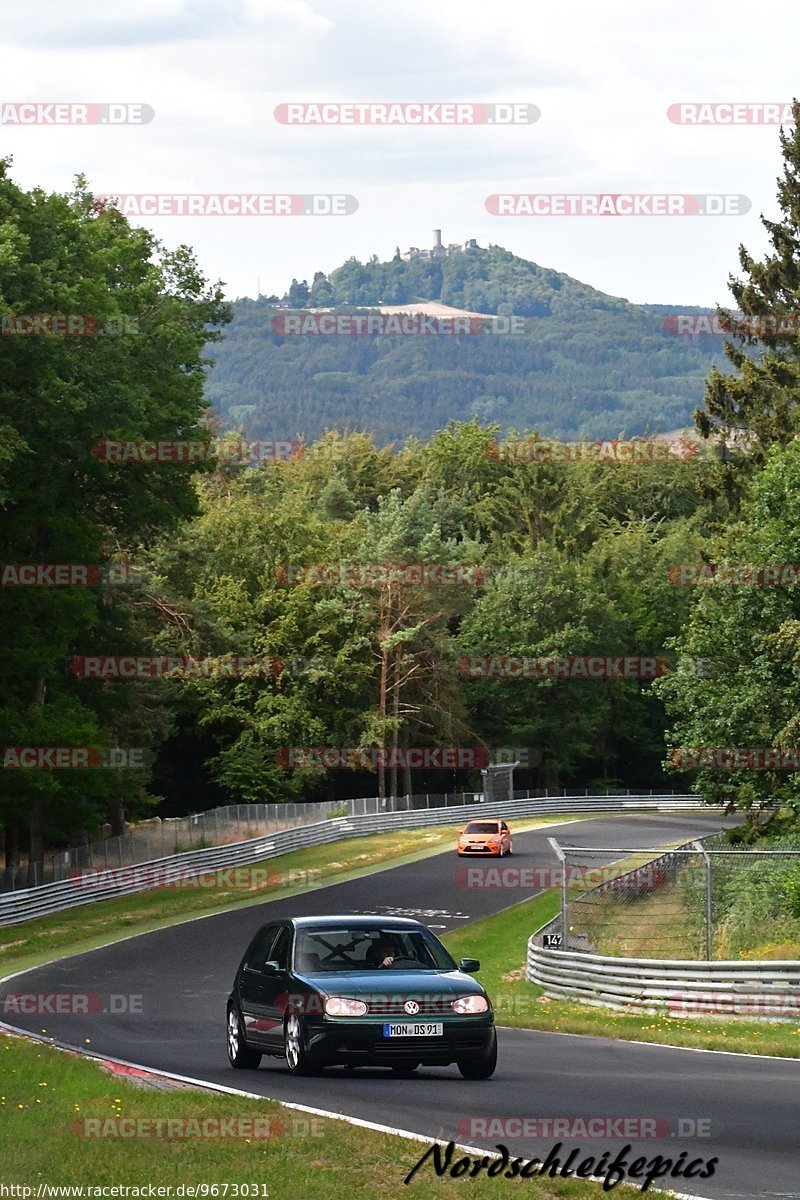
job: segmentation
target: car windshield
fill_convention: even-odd
[[[426,930],[346,926],[339,928],[305,928],[298,930],[295,949],[295,970],[301,973],[360,971],[380,969],[397,970],[454,970],[457,966],[444,947],[433,934]]]
[[[498,823],[489,821],[472,821],[466,827],[465,832],[471,834],[492,834],[498,832]]]

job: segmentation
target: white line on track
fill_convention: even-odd
[[[398,1128],[307,1105],[281,1100],[240,1089],[225,1086],[163,1070],[157,1070],[129,1061],[98,1054],[43,1035],[38,1035],[0,1022],[0,1033],[48,1044],[102,1064],[125,1067],[157,1079],[164,1079],[183,1084],[189,1084],[201,1090],[259,1100],[270,1100],[279,1104],[283,1107],[332,1120],[339,1120],[354,1126],[428,1145],[441,1144],[441,1140]],[[501,1155],[481,1148],[455,1142],[455,1147],[470,1155],[499,1159]],[[711,1200],[698,1195],[666,1190],[665,1194],[678,1200]],[[599,1184],[602,1177],[590,1177]]]

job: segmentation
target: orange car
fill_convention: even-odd
[[[457,852],[459,856],[473,854],[495,856],[501,857],[512,853],[512,842],[510,830],[504,821],[497,819],[482,819],[469,822],[459,833]]]

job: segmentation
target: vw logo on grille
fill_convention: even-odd
[[[405,1012],[410,1015],[415,1015],[420,1011],[420,1007],[419,1003],[413,1000],[405,1001],[404,1008]]]

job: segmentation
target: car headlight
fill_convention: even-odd
[[[335,1017],[346,1016],[362,1016],[368,1012],[368,1005],[363,1001],[351,998],[338,996],[331,996],[325,999],[324,1009],[326,1015]]]
[[[489,1006],[486,997],[480,994],[474,994],[460,997],[453,1001],[452,1006],[455,1012],[461,1015],[478,1014],[488,1011]]]

